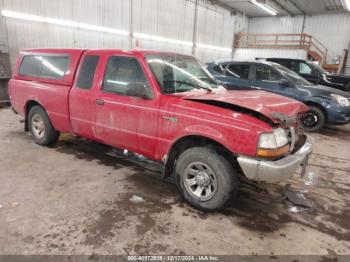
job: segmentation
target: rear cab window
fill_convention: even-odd
[[[82,49],[29,49],[21,52],[17,61],[14,73],[14,79],[42,82],[63,85],[73,85],[74,77],[80,58],[84,50]]]
[[[22,63],[19,70],[19,75],[26,77],[33,77],[47,79],[63,79],[68,69],[70,59],[68,55],[43,55],[38,54],[34,55],[25,55],[23,58]]]

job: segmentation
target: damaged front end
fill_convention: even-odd
[[[276,146],[276,148],[271,151],[277,152],[277,155],[268,156],[259,154],[259,149],[256,157],[238,156],[237,160],[244,174],[249,180],[260,181],[271,183],[283,182],[292,176],[301,165],[301,177],[305,175],[309,157],[312,153],[313,147],[311,140],[304,133],[300,121],[301,114],[294,117],[287,116],[281,113],[274,112],[269,115],[274,119],[279,121],[279,123],[274,130],[283,130],[287,139],[286,144],[280,147]],[[279,151],[284,148],[283,152]]]
[[[246,92],[244,93],[235,93],[234,96],[230,93],[216,97],[212,95],[204,96],[187,97],[186,100],[190,100],[231,110],[235,112],[251,116],[264,122],[271,126],[272,130],[260,134],[255,156],[238,155],[237,161],[243,173],[249,180],[260,181],[271,183],[281,182],[286,180],[294,174],[298,167],[302,166],[302,175],[305,174],[307,163],[313,147],[311,141],[304,133],[300,120],[303,114],[307,111],[307,107],[303,104],[294,100],[276,95],[258,92]],[[267,101],[262,104],[261,101]]]

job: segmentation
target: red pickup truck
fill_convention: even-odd
[[[300,127],[299,122],[300,115],[309,109],[303,104],[291,99],[262,91],[228,91],[217,83],[203,66],[194,57],[171,53],[148,51],[64,49],[33,49],[21,51],[8,87],[13,109],[25,118],[25,129],[30,131],[35,142],[41,145],[49,145],[55,143],[58,139],[60,132],[66,132],[140,154],[155,161],[161,162],[164,167],[164,177],[173,176],[181,193],[188,202],[198,209],[209,211],[221,209],[227,204],[243,179],[274,183],[284,181],[294,174],[298,166],[303,166],[303,173],[313,146]]]

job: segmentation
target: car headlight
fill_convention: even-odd
[[[331,96],[339,105],[344,106],[350,106],[350,103],[348,99],[340,95],[336,94],[331,94]]]
[[[260,157],[275,157],[280,156],[288,152],[289,151],[289,147],[287,135],[284,129],[280,128],[276,128],[278,129],[274,129],[272,133],[264,133],[260,135],[258,148],[257,151],[257,156]]]

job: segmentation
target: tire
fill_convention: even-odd
[[[51,123],[51,122],[47,114],[43,108],[39,106],[33,106],[30,110],[29,112],[27,122],[28,120],[28,126],[31,133],[34,141],[38,144],[44,146],[48,146],[53,144],[58,141],[59,136],[59,132],[55,130]]]
[[[306,113],[301,121],[305,130],[306,131],[311,132],[315,132],[320,130],[325,126],[326,122],[326,117],[323,111],[319,108],[315,106],[309,106],[309,110],[308,113]]]
[[[175,177],[177,186],[182,195],[188,203],[197,209],[204,211],[217,211],[225,208],[237,191],[238,190],[239,182],[238,174],[236,171],[226,158],[219,154],[213,149],[209,147],[196,147],[185,150],[179,157],[176,163]],[[201,184],[201,188],[197,193],[195,193]],[[191,183],[185,182],[187,181],[191,181]]]

